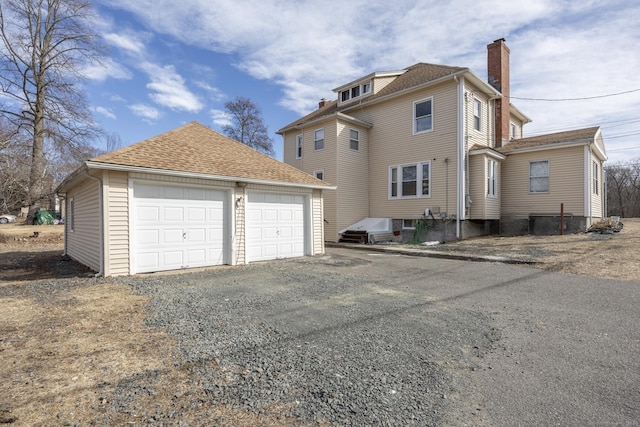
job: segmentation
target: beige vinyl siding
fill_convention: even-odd
[[[337,126],[336,119],[333,118],[327,121],[314,124],[304,128],[303,132],[303,153],[301,165],[301,169],[305,172],[312,174],[316,171],[323,171],[325,181],[333,185],[337,185]],[[324,218],[326,221],[324,225],[324,240],[331,241],[337,241],[337,208],[337,197],[336,190],[324,190]],[[314,131],[322,128],[324,129],[324,148],[320,150],[314,150]]]
[[[105,244],[105,256],[104,275],[109,276],[126,275],[130,274],[129,261],[129,214],[128,191],[128,175],[126,172],[106,171],[103,174],[103,183],[105,195],[105,228],[104,232]]]
[[[565,214],[571,214],[582,217],[584,213],[584,154],[582,146],[558,149],[533,151],[522,153],[511,153],[502,164],[502,215],[506,217],[527,217],[531,214],[556,214],[560,212],[560,206],[563,202]],[[529,193],[529,162],[534,161],[549,161],[549,193]]]
[[[353,110],[350,114],[375,125],[369,131],[369,187],[370,217],[420,218],[425,208],[440,207],[441,211],[455,214],[456,199],[457,85],[455,81],[451,80],[436,86],[428,88],[375,105],[364,111]],[[412,164],[431,161],[431,198],[389,199],[389,167],[394,165]],[[419,101],[433,96],[433,131],[413,135],[414,101]],[[448,170],[448,192],[445,190]]]
[[[493,135],[493,125],[491,119],[493,112],[493,105],[489,100],[489,96],[481,92],[473,86],[468,86],[465,92],[466,96],[463,105],[465,115],[464,124],[464,130],[466,135],[468,135],[467,145],[467,149],[477,144],[484,146],[492,146],[491,135]],[[477,131],[474,127],[474,99],[481,101],[482,108],[481,123],[481,130]]]
[[[66,197],[67,211],[67,217],[72,213],[69,210],[69,204],[73,199],[73,221],[74,229],[70,230],[71,222],[68,217],[65,225],[66,229],[66,253],[73,259],[89,267],[98,273],[100,270],[100,243],[102,240],[100,234],[99,189],[99,185],[97,181],[91,179],[87,179],[67,193]]]
[[[470,178],[469,191],[472,201],[471,207],[469,211],[469,219],[500,219],[500,177],[501,161],[490,158],[496,162],[496,197],[488,196],[487,180],[488,176],[488,161],[490,157],[483,155],[472,155],[470,158]]]
[[[225,181],[217,181],[198,178],[151,174],[136,172],[131,172],[128,178],[135,180],[143,180],[152,181],[160,183],[169,183],[189,185],[210,186],[220,188],[235,188],[235,182]]]
[[[296,130],[291,130],[293,131],[286,132],[283,137],[283,162],[289,164],[299,169],[303,170],[303,162],[305,158],[304,151],[306,145],[308,145],[308,140],[305,140],[303,135],[303,155],[301,159],[296,159],[296,141],[297,135],[302,134],[302,131]],[[310,142],[313,143],[313,138]]]
[[[338,123],[337,158],[338,163],[336,184],[339,189],[337,193],[337,215],[338,221],[336,225],[338,231],[369,216],[369,195],[368,190],[369,186],[368,167],[368,129],[350,124],[352,123]],[[350,149],[350,136],[351,130],[359,131],[359,151]]]
[[[373,79],[372,84],[372,93],[375,94],[377,93],[389,84],[395,80],[398,76],[389,76],[385,77],[378,77]]]

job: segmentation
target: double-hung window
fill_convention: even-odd
[[[497,189],[496,184],[497,186],[496,178],[497,162],[494,160],[488,159],[487,164],[487,196],[491,197],[495,197],[497,193]]]
[[[313,174],[316,178],[320,180],[324,180],[324,170],[320,170],[318,171],[314,171]]]
[[[414,102],[413,106],[414,120],[413,119],[414,125],[414,134],[430,131],[433,129],[433,97],[428,99],[422,100]]]
[[[598,164],[595,160],[593,163],[593,191],[596,195],[599,194],[599,169]]]
[[[473,116],[474,130],[478,131],[482,131],[482,102],[478,99],[474,98],[473,103]]]
[[[298,159],[302,158],[302,141],[303,143],[302,135],[296,135],[296,159]]]
[[[389,197],[393,199],[398,198],[430,197],[430,162],[421,163],[390,167],[389,172]]]
[[[320,150],[324,148],[324,130],[323,128],[314,131],[314,149],[316,150]]]
[[[549,192],[549,161],[531,161],[529,167],[530,165],[529,182],[530,186],[529,191],[532,193],[540,193]]]
[[[357,130],[351,129],[350,132],[350,149],[353,150],[358,151],[359,149],[359,131]]]

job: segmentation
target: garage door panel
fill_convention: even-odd
[[[161,239],[160,244],[181,244],[183,240],[183,232],[182,228],[178,229],[162,229],[161,234],[162,238]]]
[[[227,192],[202,188],[180,187],[134,183],[134,222],[132,230],[134,234],[132,252],[134,273],[169,270],[189,267],[224,264],[226,258],[225,229]]]
[[[155,222],[159,221],[160,217],[160,208],[155,206],[138,206],[136,209],[136,217],[141,221],[151,221]]]
[[[164,207],[162,211],[162,217],[163,221],[180,222],[184,221],[184,207]]]

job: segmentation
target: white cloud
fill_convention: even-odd
[[[128,107],[133,112],[133,114],[146,120],[152,122],[156,120],[161,116],[160,111],[153,107],[147,105],[141,104],[135,104]]]
[[[95,112],[104,116],[110,119],[116,120],[115,119],[117,118],[115,114],[110,110],[109,109],[104,107],[99,106],[95,108]]]
[[[100,61],[86,66],[82,73],[87,79],[98,81],[103,81],[110,78],[125,80],[132,78],[132,73],[127,68],[113,60],[112,58],[102,58]]]
[[[122,33],[107,33],[103,35],[104,39],[110,44],[131,53],[138,55],[142,55],[145,50],[145,43],[140,39],[148,37],[143,37],[139,34],[135,34],[131,32],[126,32]]]
[[[149,95],[153,101],[162,106],[177,110],[191,112],[199,112],[203,107],[202,103],[195,94],[188,89],[182,76],[177,73],[173,65],[162,66],[148,62],[141,63],[141,68],[147,73],[151,81],[146,86],[151,92]]]
[[[227,112],[222,110],[212,109],[210,112],[211,117],[214,124],[216,127],[221,128],[224,126],[232,124],[231,118]]]

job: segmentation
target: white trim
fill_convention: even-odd
[[[359,152],[360,150],[360,130],[351,128],[349,128],[349,149],[352,151]],[[357,143],[357,148],[355,149],[351,147],[351,141],[356,141]],[[355,139],[351,138],[351,132],[356,132],[357,134],[357,138]]]
[[[388,165],[388,176],[387,180],[388,184],[388,200],[419,199],[428,198],[432,198],[432,165],[430,160],[421,162],[396,165]],[[416,195],[402,195],[402,187],[403,183],[402,174],[402,169],[406,167],[416,167]],[[422,184],[424,178],[422,173],[424,165],[428,165],[429,173],[428,179],[429,183],[429,193],[426,195],[422,193],[423,189]],[[392,171],[395,167],[396,171],[396,196],[392,196]]]
[[[249,184],[257,184],[290,187],[296,187],[325,190],[335,190],[337,186],[300,183],[277,181],[271,181],[263,179],[217,175],[182,171],[176,171],[125,165],[87,161],[86,164],[90,169],[99,169],[119,171],[136,172],[169,176],[206,179],[209,180],[216,180],[228,182],[245,182]]]
[[[472,111],[473,121],[473,130],[479,133],[483,133],[483,108],[484,102],[479,98],[474,95],[472,101],[472,107],[473,113]],[[479,107],[478,116],[476,115],[476,110],[475,112],[476,102]],[[475,121],[476,117],[478,117],[478,130],[475,125],[476,125]]]
[[[589,218],[591,214],[591,196],[590,191],[591,187],[590,164],[590,150],[588,145],[585,145],[584,150],[584,162],[583,166],[584,174],[584,186],[583,190],[584,196],[584,214],[585,218]],[[587,227],[591,225],[586,223]]]
[[[529,190],[528,194],[532,195],[539,194],[549,194],[551,189],[551,163],[549,159],[544,159],[540,160],[529,160],[528,165],[529,163],[528,174],[528,184]],[[547,162],[547,191],[531,191],[531,163],[542,163]],[[543,176],[538,177],[533,178],[543,178]]]
[[[489,147],[486,148],[470,150],[469,153],[470,156],[478,155],[483,154],[494,158],[500,160],[504,160],[508,157],[507,156],[500,153]]]

